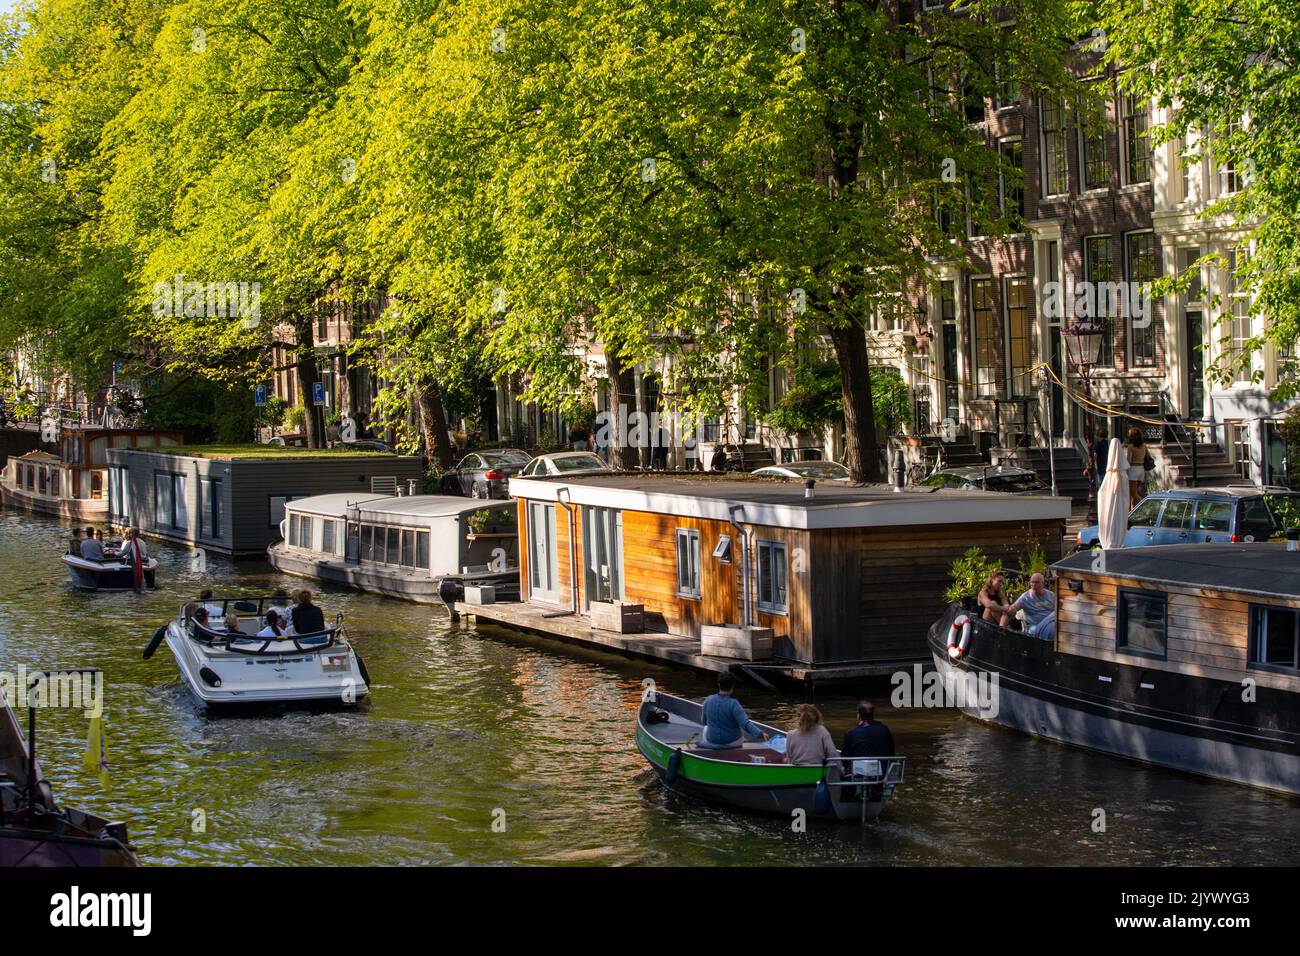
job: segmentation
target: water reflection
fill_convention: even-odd
[[[908,780],[880,821],[867,827],[815,824],[799,835],[780,819],[734,813],[662,790],[633,747],[632,721],[646,675],[670,692],[697,697],[710,692],[707,678],[648,664],[553,648],[494,629],[455,625],[430,608],[353,593],[327,593],[318,600],[329,613],[340,609],[375,681],[372,702],[352,712],[316,714],[293,712],[210,718],[195,706],[165,647],[149,662],[140,658],[149,633],[206,585],[222,593],[249,593],[297,583],[256,562],[235,564],[209,556],[207,576],[192,571],[186,551],[152,545],[160,560],[159,591],[145,595],[80,593],[67,585],[59,559],[67,533],[54,521],[6,512],[0,518],[0,667],[95,666],[104,670],[113,786],[106,792],[80,766],[86,726],[78,715],[50,712],[41,716],[41,752],[62,799],[126,820],[146,862],[192,864],[411,864],[704,865],[803,864],[1291,863],[1298,830],[1297,801],[1147,768],[977,725],[948,711],[896,711],[886,706],[887,686],[875,698],[908,762]],[[746,688],[742,699],[756,719],[788,726],[799,698]],[[853,696],[819,694],[816,699],[837,739],[855,720]],[[1096,807],[1106,810],[1106,833],[1090,830]],[[505,832],[493,832],[494,811],[504,812]]]

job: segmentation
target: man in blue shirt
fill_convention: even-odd
[[[102,543],[94,538],[94,528],[86,527],[85,532],[85,538],[80,544],[80,553],[83,560],[98,561],[103,562],[105,558]]]
[[[749,720],[744,710],[734,696],[735,679],[730,673],[721,673],[718,679],[719,692],[705,699],[703,710],[705,726],[698,742],[699,747],[715,749],[730,749],[743,745],[745,732],[768,741],[770,736]]]

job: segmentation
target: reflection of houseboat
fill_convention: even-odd
[[[751,479],[614,474],[568,479],[511,479],[510,493],[518,499],[523,599],[541,609],[577,611],[603,630],[653,630],[695,640],[694,654],[755,660],[772,657],[798,678],[833,672],[842,678],[890,672],[897,662],[923,660],[927,627],[942,610],[950,563],[974,544],[1013,564],[1035,544],[1051,557],[1059,556],[1068,499],[932,489],[919,492],[833,482],[807,489],[801,484]]]
[[[176,446],[182,444],[182,435],[170,432],[106,429],[88,426],[64,429],[60,436],[58,456],[39,450],[9,460],[0,480],[0,492],[5,504],[76,521],[103,522],[109,515],[108,449],[144,449]]]
[[[459,497],[431,495],[410,496],[330,494],[292,500],[284,505],[283,540],[268,547],[269,562],[278,570],[335,584],[425,603],[440,602],[440,586],[445,578],[515,590],[518,585],[517,536],[512,503],[476,501]]]
[[[936,666],[946,680],[969,682],[970,675],[998,675],[995,706],[978,709],[967,693],[964,713],[1031,734],[1163,766],[1290,793],[1300,791],[1300,554],[1267,544],[1209,544],[1076,553],[1055,565],[1058,614],[1055,641],[1043,640],[974,620],[965,653],[948,650],[949,634],[961,634],[964,610],[956,605],[931,629],[929,642]]]

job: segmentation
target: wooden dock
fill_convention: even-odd
[[[455,602],[453,612],[537,636],[593,649],[711,673],[728,672],[763,685],[770,678],[807,683],[864,680],[885,677],[920,662],[929,666],[928,657],[825,667],[767,661],[753,662],[703,655],[700,640],[661,632],[625,634],[592,627],[589,618],[566,611],[547,609],[526,603],[510,602],[482,605]]]

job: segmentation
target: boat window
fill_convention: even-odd
[[[1167,635],[1167,595],[1161,592],[1120,589],[1118,596],[1117,625],[1117,645],[1119,649],[1131,653],[1160,657],[1166,657]]]
[[[429,541],[430,533],[426,531],[419,531],[416,535],[416,567],[427,570],[430,566],[429,545]]]
[[[1241,519],[1238,526],[1238,534],[1245,536],[1252,536],[1257,540],[1266,540],[1274,533],[1275,527],[1274,519],[1263,498],[1253,498],[1242,501]]]
[[[1192,513],[1194,509],[1194,502],[1190,499],[1170,499],[1166,504],[1161,521],[1161,528],[1186,529],[1190,527]]]
[[[1300,669],[1300,616],[1295,609],[1281,607],[1253,605],[1251,609],[1251,623],[1249,660],[1250,664],[1291,669]]]
[[[305,515],[301,517],[299,546],[308,549],[312,548],[313,538],[313,519]]]
[[[332,554],[337,552],[337,543],[336,522],[329,519],[322,519],[321,553]]]
[[[786,548],[785,543],[760,540],[757,542],[758,574],[758,605],[760,609],[778,613],[786,613],[788,608]]]
[[[1129,522],[1130,527],[1154,527],[1157,523],[1161,508],[1164,503],[1164,499],[1151,497],[1144,500],[1130,513]]]
[[[400,564],[401,556],[400,528],[392,527],[386,528],[387,544],[386,563],[393,564]]]
[[[404,529],[401,533],[401,565],[408,567],[412,567],[416,565],[414,538],[414,531],[410,529]]]
[[[698,530],[678,529],[676,532],[678,595],[697,599],[701,597],[700,562],[700,536]]]
[[[1196,518],[1196,526],[1197,530],[1226,533],[1230,531],[1233,511],[1233,503],[1220,501],[1201,501],[1198,507]]]
[[[374,533],[373,560],[379,563],[386,563],[386,528],[375,526]]]

